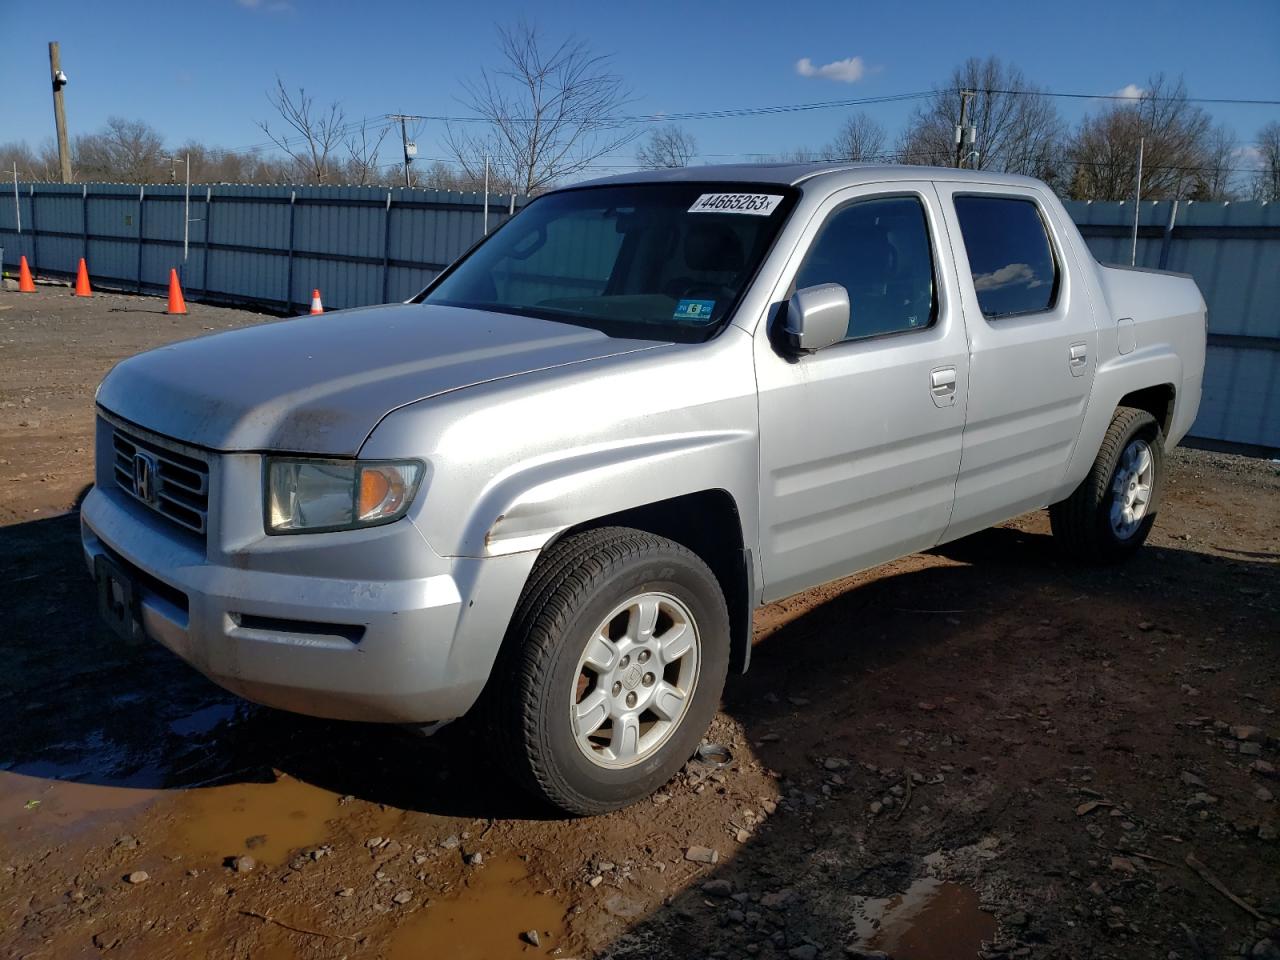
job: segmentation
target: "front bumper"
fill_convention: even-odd
[[[240,543],[233,552],[213,549],[175,529],[172,524],[100,482],[82,503],[82,545],[91,570],[103,554],[131,577],[141,629],[220,685],[248,699],[293,712],[347,720],[420,723],[454,719],[470,709],[487,680],[511,614],[535,557],[528,553],[483,559],[445,558],[435,554],[410,519],[363,531],[267,538]],[[401,558],[400,579],[389,575],[387,556]],[[356,574],[381,566],[379,579],[362,579]]]

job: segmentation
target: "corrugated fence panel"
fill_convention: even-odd
[[[1276,350],[1252,349],[1210,344],[1208,353],[1201,409],[1192,432],[1193,436],[1272,448],[1280,446],[1280,357]]]
[[[1261,337],[1280,337],[1280,204],[1235,203],[1231,204],[1191,203],[1179,211],[1178,226],[1188,228],[1186,236],[1175,234],[1168,269],[1190,273],[1198,279],[1208,305],[1211,332]],[[1240,228],[1238,236],[1220,236],[1216,234],[1235,232],[1230,228]],[[1203,235],[1192,232],[1203,227]]]
[[[1251,202],[1161,202],[1141,204],[1137,264],[1192,274],[1203,293],[1208,309],[1210,344],[1206,364],[1201,409],[1190,435],[1201,438],[1273,449],[1280,448],[1280,204]],[[1069,202],[1065,204],[1098,260],[1128,266],[1132,247],[1133,203]]]
[[[71,277],[83,255],[95,284],[124,290],[163,291],[171,268],[179,268],[188,298],[263,305],[282,312],[302,312],[318,287],[328,309],[409,299],[484,234],[484,195],[396,187],[203,185],[191,186],[187,256],[183,260],[184,185],[19,184],[16,209],[13,194],[0,191],[0,237],[5,269],[13,270],[25,254],[38,274]],[[1194,275],[1209,305],[1210,345],[1201,413],[1192,431],[1193,436],[1280,449],[1280,203],[1143,202],[1140,206],[1136,264]],[[1104,263],[1129,264],[1133,245],[1133,203],[1072,201],[1065,204],[1096,257]],[[617,236],[603,236],[566,258],[560,279],[566,284],[592,273],[592,264],[617,242]],[[508,218],[511,197],[491,195],[487,221],[491,232]]]

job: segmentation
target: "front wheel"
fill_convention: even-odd
[[[639,801],[667,782],[693,753],[716,711],[729,665],[729,622],[723,594],[713,573],[699,557],[672,541],[637,530],[616,527],[585,531],[555,544],[537,563],[511,624],[507,646],[509,660],[500,667],[489,709],[510,769],[528,790],[566,812],[583,815],[603,813]]]
[[[1149,413],[1140,409],[1120,407],[1115,414],[1090,473],[1070,497],[1050,508],[1051,531],[1070,555],[1087,562],[1116,562],[1127,558],[1144,543],[1155,520],[1164,470],[1164,438],[1159,425]]]

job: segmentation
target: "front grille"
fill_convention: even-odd
[[[134,436],[115,426],[112,438],[114,475],[117,485],[131,497],[182,527],[204,536],[207,530],[209,479],[209,468],[206,462],[153,441]],[[138,459],[144,459],[146,479],[140,490]]]

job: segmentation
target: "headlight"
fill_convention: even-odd
[[[266,487],[267,531],[273,533],[316,532],[349,529],[386,523],[399,519],[409,508],[421,479],[423,467],[419,461],[366,461],[269,458],[267,462]]]

